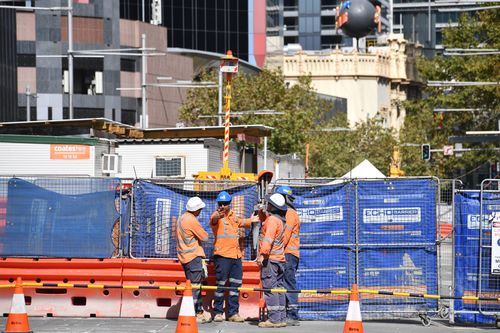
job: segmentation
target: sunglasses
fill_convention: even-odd
[[[230,204],[230,202],[219,202],[218,205],[220,207],[225,206],[229,206]]]

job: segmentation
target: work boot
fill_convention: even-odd
[[[196,322],[200,324],[202,324],[209,323],[210,321],[210,320],[206,318],[203,314],[204,313],[199,313],[197,314],[196,315]]]
[[[300,324],[299,320],[296,320],[291,318],[287,318],[286,321],[287,326],[300,326]]]
[[[223,322],[224,320],[224,318],[222,314],[216,314],[214,318],[213,317],[213,322]]]
[[[274,323],[269,320],[267,320],[263,322],[259,322],[258,327],[261,328],[277,328],[282,327],[280,323]]]
[[[243,322],[246,320],[243,318],[238,314],[233,314],[235,315],[230,316],[227,320],[231,322]]]

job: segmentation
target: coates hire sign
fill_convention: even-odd
[[[90,148],[88,145],[68,144],[50,144],[50,160],[88,160],[90,157]]]
[[[363,209],[363,222],[366,223],[417,223],[421,222],[421,207],[402,207],[400,208],[367,208]]]

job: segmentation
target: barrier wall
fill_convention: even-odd
[[[39,259],[1,258],[0,263],[0,284],[14,283],[17,277],[21,277],[24,283],[58,283],[120,285],[122,280],[122,259]],[[23,289],[27,303],[26,309],[29,316],[63,316],[86,317],[119,317],[121,305],[121,289],[64,288],[31,287]],[[13,290],[9,288],[2,288],[0,292],[0,313],[5,314],[9,313]]]

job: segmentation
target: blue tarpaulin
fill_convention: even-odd
[[[13,177],[8,184],[6,223],[4,234],[0,241],[2,245],[0,255],[5,256],[99,258],[107,258],[112,257],[115,249],[112,238],[112,230],[119,217],[115,204],[116,193],[115,189],[119,186],[119,180],[113,179],[91,180],[96,191],[73,195],[63,194],[41,187],[31,182]],[[61,187],[65,180],[59,180]]]
[[[186,211],[185,206],[189,198],[193,196],[200,196],[207,206],[199,214],[198,219],[203,227],[209,233],[209,241],[203,245],[207,259],[212,256],[214,238],[209,225],[210,216],[217,208],[216,198],[219,191],[206,191],[202,192],[180,189],[176,187],[159,185],[139,180],[134,183],[134,203],[135,219],[133,224],[131,253],[132,257],[169,258],[176,258],[176,227],[178,218]],[[225,190],[233,197],[231,208],[247,218],[252,215],[254,207],[257,203],[257,192],[256,185],[246,185]],[[245,258],[249,259],[252,255],[251,242],[246,242],[244,249]],[[246,240],[251,237],[251,229],[246,229]]]

